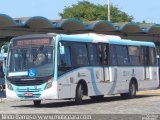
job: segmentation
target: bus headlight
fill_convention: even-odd
[[[8,80],[7,83],[7,87],[8,89],[13,90],[13,88],[10,82]]]
[[[51,80],[48,80],[47,85],[46,83],[45,89],[47,89],[51,87],[52,85],[53,79],[49,79]]]

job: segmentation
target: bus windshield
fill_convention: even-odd
[[[41,46],[37,46],[19,47],[15,47],[11,48],[9,52],[8,73],[8,77],[24,76],[35,77],[44,77],[49,76],[53,74],[53,68],[54,70],[53,63],[53,55],[54,51],[53,46],[39,45]],[[29,70],[34,70],[34,74],[36,75],[30,76],[29,75]]]

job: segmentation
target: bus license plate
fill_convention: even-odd
[[[29,93],[24,93],[24,96],[29,97],[33,96],[33,93],[31,93],[27,92]]]

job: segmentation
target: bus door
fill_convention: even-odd
[[[149,67],[149,47],[142,47],[142,55],[143,59],[144,71],[144,80],[150,80],[151,78]]]
[[[60,90],[59,94],[59,98],[70,98],[71,96],[71,84],[73,83],[69,82],[72,80],[73,82],[73,78],[72,75],[69,74],[65,75],[67,72],[72,69],[71,60],[71,48],[66,42],[63,42],[59,43],[58,59],[58,75],[60,78],[63,74],[64,75],[66,76],[62,78],[64,79],[59,81],[62,81],[60,82],[59,82],[59,86]]]
[[[111,45],[110,43],[109,48],[109,67],[110,65],[109,70],[110,78],[110,82],[112,82],[116,83],[118,74],[117,60],[117,56],[116,45]]]
[[[101,59],[101,63],[103,67],[102,69],[103,75],[103,82],[109,82],[110,78],[109,77],[109,70],[108,63],[109,49],[109,45],[105,43],[100,43],[99,45],[101,46],[99,47],[101,52],[100,56],[101,55],[100,61]]]

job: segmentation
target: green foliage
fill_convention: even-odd
[[[62,19],[71,18],[76,18],[83,21],[90,21],[103,20],[107,20],[108,18],[108,14],[107,16],[108,11],[106,10],[108,10],[107,5],[101,5],[99,4],[97,5],[84,0],[85,1],[80,1],[76,4],[73,4],[72,6],[64,8],[63,12],[58,14],[60,15]],[[128,15],[128,14],[122,11],[118,8],[112,5],[111,6],[111,22],[131,22],[133,19],[133,17]]]

